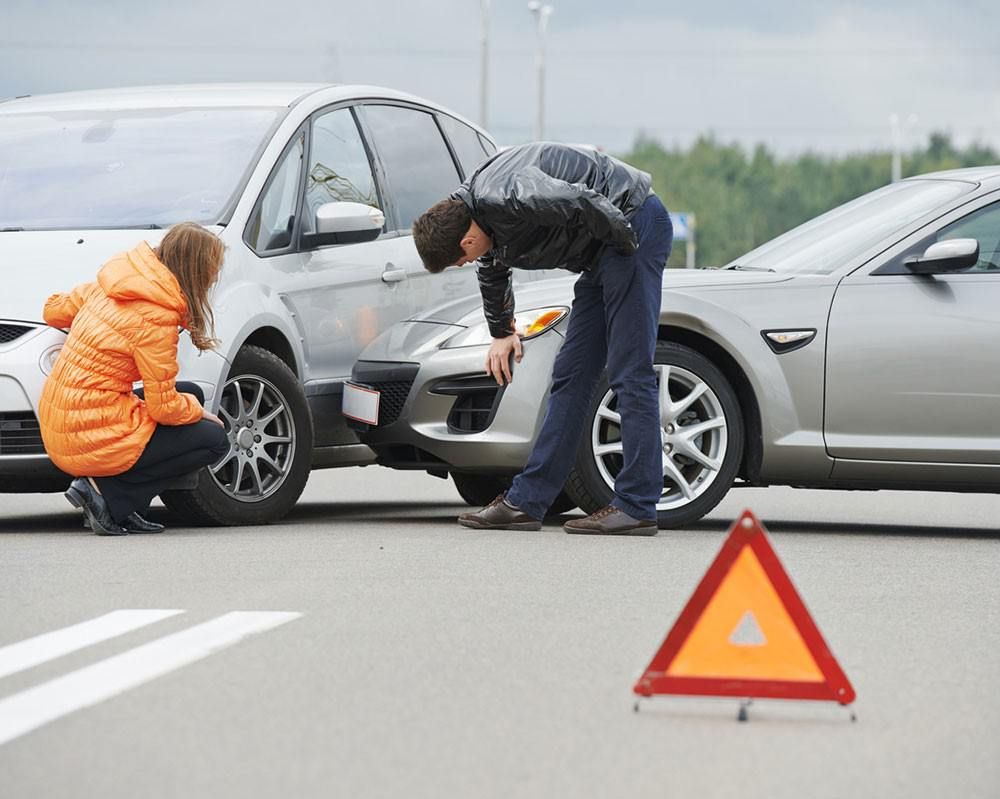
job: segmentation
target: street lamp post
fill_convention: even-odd
[[[528,9],[535,18],[537,35],[536,63],[537,77],[537,110],[534,137],[536,141],[544,138],[544,102],[545,48],[545,36],[548,19],[553,12],[553,7],[547,4],[543,5],[539,0],[529,0]]]
[[[488,82],[489,60],[489,44],[490,10],[491,0],[480,0],[481,8],[481,45],[480,102],[479,117],[480,125],[484,128],[488,128]]]
[[[892,143],[891,181],[896,182],[901,179],[902,165],[903,126],[897,113],[892,113],[889,115]],[[910,113],[905,122],[907,128],[915,125],[918,121],[917,115]]]

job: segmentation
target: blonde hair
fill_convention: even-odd
[[[219,343],[214,337],[214,314],[208,300],[209,291],[216,281],[223,262],[225,246],[219,238],[199,224],[192,222],[182,222],[171,227],[155,251],[158,258],[175,276],[184,295],[188,308],[188,316],[185,325],[196,348],[202,351],[212,349]]]

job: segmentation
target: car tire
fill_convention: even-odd
[[[466,503],[474,507],[484,507],[494,500],[499,494],[505,492],[511,486],[512,478],[492,475],[485,475],[453,472],[452,476],[459,494]],[[547,516],[556,516],[564,514],[577,507],[576,502],[563,490],[549,509]]]
[[[225,423],[231,450],[217,463],[198,472],[196,488],[162,492],[161,498],[169,510],[183,522],[196,525],[252,525],[273,523],[284,517],[295,504],[304,488],[310,472],[313,441],[312,418],[302,386],[294,372],[276,355],[260,347],[248,345],[238,351],[222,389],[218,413]]]
[[[672,408],[664,412],[661,406],[661,435],[664,447],[664,493],[657,508],[658,526],[665,529],[682,526],[700,519],[719,503],[732,485],[742,459],[745,433],[736,393],[722,372],[704,355],[684,345],[662,342],[657,345],[654,359],[659,381],[665,374]],[[568,494],[588,515],[613,502],[614,477],[620,467],[620,429],[616,421],[616,401],[606,376],[602,375],[588,410],[586,426],[566,488]],[[683,431],[698,424],[703,431],[693,435]],[[616,452],[614,447],[616,436],[619,444]],[[604,451],[595,454],[599,446]]]

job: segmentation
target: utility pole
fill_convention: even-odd
[[[889,121],[891,133],[892,149],[891,172],[891,178],[892,182],[896,182],[900,180],[902,176],[903,127],[901,124],[899,115],[894,112],[889,115]],[[910,127],[916,124],[918,120],[917,115],[910,113],[906,120],[906,127]]]
[[[479,123],[484,129],[488,128],[488,91],[490,12],[491,0],[480,0],[481,8],[481,38],[480,93]]]
[[[528,7],[529,12],[535,17],[537,37],[536,60],[537,82],[537,110],[534,136],[534,140],[542,140],[544,136],[544,96],[545,74],[545,37],[548,19],[553,12],[553,7],[547,4],[543,5],[539,0],[530,0]]]

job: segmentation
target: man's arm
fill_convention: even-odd
[[[488,256],[482,260],[477,268],[477,274],[483,303],[484,313],[491,335],[495,338],[507,337],[513,331],[514,315],[514,300],[511,268]]]
[[[529,167],[516,172],[507,188],[505,202],[507,212],[533,220],[544,226],[559,227],[571,224],[582,224],[596,239],[606,242],[626,256],[635,252],[637,245],[632,228],[622,211],[601,194],[580,183],[571,183],[551,177],[536,167]]]
[[[487,353],[484,366],[486,373],[494,378],[499,385],[512,382],[512,369],[510,359],[512,353],[516,362],[520,362],[523,354],[520,339],[514,328],[514,301],[511,269],[488,256],[483,259],[477,271],[484,308],[484,313],[493,341]]]

